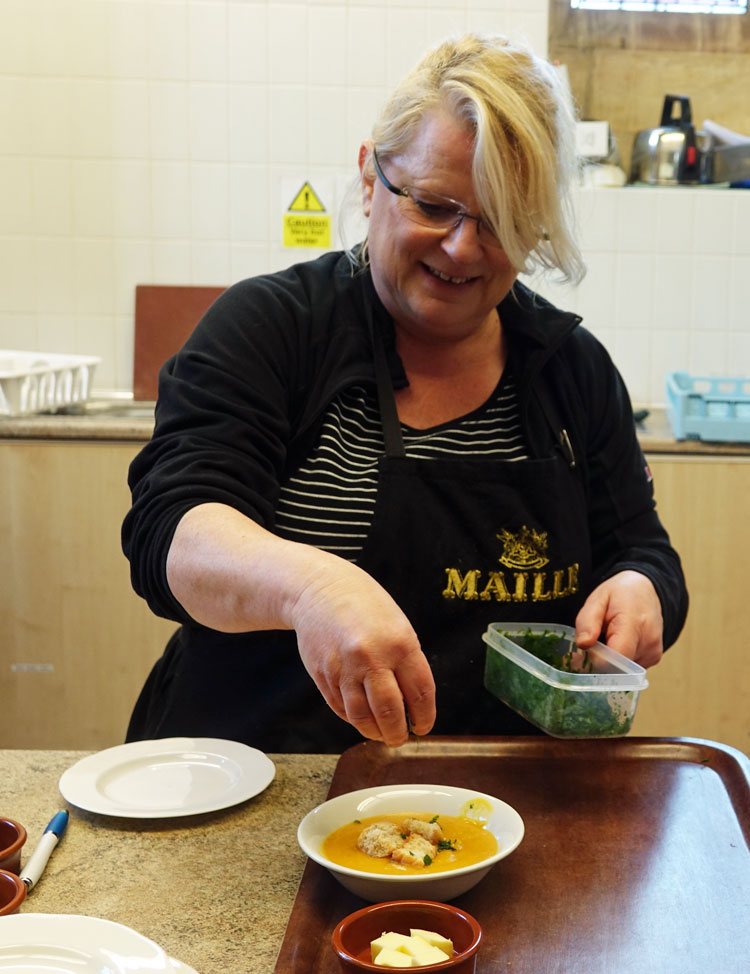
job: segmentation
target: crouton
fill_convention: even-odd
[[[401,827],[402,832],[406,834],[416,833],[424,837],[432,844],[437,845],[442,836],[442,827],[435,821],[428,822],[420,819],[412,818],[407,818],[402,822]]]
[[[393,822],[384,821],[374,823],[366,827],[360,832],[357,842],[357,847],[366,854],[377,858],[384,858],[390,856],[403,841],[400,827]]]
[[[421,867],[430,863],[437,853],[437,847],[420,835],[413,833],[400,845],[392,851],[391,857],[394,861],[413,866]]]

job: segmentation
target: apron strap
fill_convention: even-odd
[[[372,308],[372,299],[365,288],[364,301],[365,315],[373,351],[378,400],[384,437],[385,455],[390,458],[402,458],[406,456],[400,421],[398,416],[391,376],[387,360],[381,331],[375,327]]]

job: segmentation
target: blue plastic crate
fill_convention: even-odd
[[[668,373],[666,383],[667,411],[674,434],[678,440],[693,439],[716,441],[750,442],[750,378],[708,377],[692,376],[682,370]]]

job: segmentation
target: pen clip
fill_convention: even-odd
[[[575,469],[576,463],[575,455],[566,428],[561,428],[559,435],[559,441],[563,452],[568,460],[570,467]]]

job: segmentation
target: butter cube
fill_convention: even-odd
[[[408,954],[416,960],[418,966],[424,966],[439,963],[449,959],[451,956],[441,949],[429,943],[419,936],[412,935],[402,949]]]
[[[375,940],[371,941],[371,956],[374,962],[380,952],[384,949],[398,950],[399,949],[403,950],[405,944],[409,943],[411,937],[395,932],[384,932],[380,937]]]
[[[449,957],[453,955],[454,950],[452,941],[442,935],[435,932],[416,928],[413,928],[409,930],[412,937],[419,937],[428,943],[438,948],[446,953]]]
[[[419,965],[413,957],[399,949],[385,947],[380,950],[374,960],[374,965],[390,968],[411,968]]]

